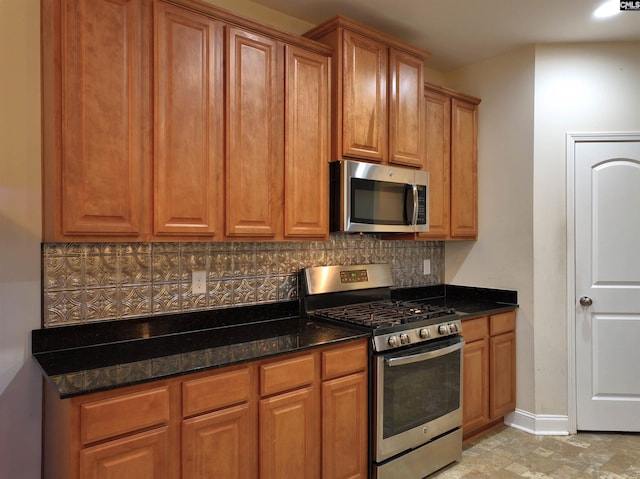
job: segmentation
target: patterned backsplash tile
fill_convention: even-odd
[[[43,243],[42,248],[43,295],[43,328],[98,321],[113,320],[296,299],[298,295],[298,271],[307,266],[391,263],[395,286],[419,286],[442,283],[444,271],[444,243],[429,241],[403,241],[383,240],[374,235],[332,234],[328,242],[212,243]],[[193,271],[206,271],[206,293],[194,294],[191,287]],[[423,275],[423,259],[431,259],[431,274]]]

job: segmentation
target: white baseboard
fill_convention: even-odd
[[[569,435],[569,420],[568,416],[556,415],[536,415],[517,408],[515,412],[507,414],[504,419],[505,424],[515,428],[529,433],[535,435]]]

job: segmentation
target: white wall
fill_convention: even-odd
[[[41,375],[30,355],[30,330],[40,328],[40,247],[41,229],[40,134],[39,0],[0,0],[0,110],[0,478],[30,479],[40,477],[41,411]]]
[[[533,411],[534,384],[533,329],[533,140],[534,75],[534,48],[529,46],[448,74],[446,78],[448,87],[482,98],[479,108],[478,167],[479,211],[479,235],[477,241],[447,242],[445,248],[445,282],[455,284],[518,290],[519,309],[517,317],[517,408]]]
[[[626,43],[553,45],[537,46],[536,51],[535,72],[534,209],[534,275],[536,395],[535,411],[539,414],[567,414],[568,403],[567,352],[567,304],[574,301],[572,292],[569,298],[567,293],[566,236],[566,133],[580,131],[640,131],[640,42]]]
[[[567,294],[566,233],[566,133],[578,131],[640,131],[640,42],[624,43],[544,45],[522,49],[446,74],[446,85],[482,98],[479,119],[479,212],[480,235],[477,242],[447,242],[445,250],[445,281],[449,283],[513,289],[518,289],[520,306],[517,325],[517,407],[539,418],[568,415],[567,303],[575,299]]]

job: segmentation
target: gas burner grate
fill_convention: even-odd
[[[363,303],[359,303],[336,307],[318,309],[314,311],[314,315],[323,318],[351,323],[365,326],[375,329],[442,317],[447,315],[454,314],[454,310],[440,306],[436,306],[417,302],[407,301],[384,300]]]

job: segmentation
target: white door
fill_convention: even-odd
[[[640,431],[640,136],[619,135],[608,141],[576,141],[574,150],[575,192],[575,282],[576,424],[578,430],[623,431]]]

